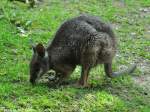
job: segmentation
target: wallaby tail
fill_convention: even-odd
[[[129,74],[133,72],[136,68],[136,64],[134,64],[132,65],[126,69],[124,70],[122,70],[118,72],[114,72],[112,73],[112,77],[120,76],[124,74]]]

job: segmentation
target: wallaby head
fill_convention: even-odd
[[[30,81],[33,85],[35,83],[36,79],[37,79],[42,76],[42,75],[48,71],[49,67],[49,57],[47,51],[44,46],[40,43],[35,46],[32,46],[33,51],[33,55],[30,63]]]

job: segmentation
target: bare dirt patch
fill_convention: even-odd
[[[150,15],[150,7],[143,7],[139,9],[140,15],[142,17],[146,17]]]
[[[138,69],[140,70],[141,74],[140,76],[136,76],[132,77],[132,78],[134,82],[134,83],[138,85],[144,89],[149,91],[150,93],[150,60],[146,59],[145,60],[143,59],[138,59],[137,66]]]
[[[142,75],[144,76],[133,77],[134,82],[139,85],[141,85],[139,86],[146,90],[150,91],[150,76],[148,75]]]

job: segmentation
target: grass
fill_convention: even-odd
[[[29,38],[33,39],[35,43],[41,42],[47,45],[48,41],[52,39],[56,31],[62,22],[69,18],[74,17],[82,13],[88,13],[94,15],[100,16],[103,20],[112,24],[115,26],[114,30],[118,39],[118,53],[114,61],[113,69],[116,69],[122,65],[128,65],[133,62],[135,62],[141,65],[143,60],[150,62],[149,46],[150,44],[149,38],[150,24],[150,11],[144,11],[140,8],[145,8],[150,7],[150,0],[126,0],[124,5],[119,2],[119,0],[100,0],[90,0],[92,1],[84,0],[45,0],[36,7],[31,10],[28,5],[17,1],[12,2],[5,0],[1,0],[0,7],[0,78],[0,111],[5,112],[9,111],[12,112],[61,112],[150,112],[150,94],[148,89],[145,89],[134,82],[133,77],[137,77],[144,74],[148,75],[143,64],[143,68],[138,67],[132,77],[128,75],[112,79],[105,79],[103,67],[99,66],[91,71],[89,78],[89,82],[93,84],[93,88],[78,89],[71,86],[62,86],[55,88],[48,88],[45,84],[39,83],[35,86],[31,86],[29,82],[29,66],[28,68],[32,53],[29,43]],[[74,81],[79,79],[80,73],[80,68],[78,67],[72,75],[69,81]],[[21,30],[25,31],[25,33],[21,33]],[[149,64],[145,65],[149,67]]]

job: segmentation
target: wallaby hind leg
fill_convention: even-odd
[[[88,87],[89,86],[87,82],[88,78],[89,70],[90,72],[90,67],[86,67],[82,66],[81,76],[79,82],[78,81],[78,86],[84,87]]]

